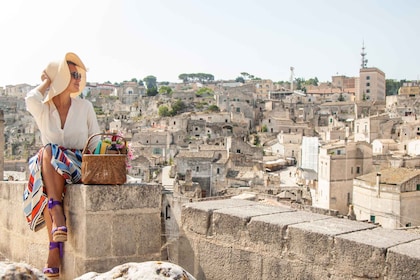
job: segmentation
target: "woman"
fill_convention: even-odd
[[[81,183],[81,165],[82,155],[81,151],[84,147],[88,138],[93,134],[100,132],[95,112],[91,103],[78,97],[86,85],[86,68],[78,56],[73,53],[67,53],[63,60],[49,63],[41,76],[42,83],[29,92],[26,97],[26,107],[34,118],[41,133],[41,138],[43,146],[36,155],[29,160],[30,175],[28,184],[24,192],[24,211],[31,230],[37,231],[46,225],[48,230],[49,244],[49,252],[46,266],[43,270],[44,274],[50,278],[59,277],[59,268],[61,264],[63,242],[67,240],[67,227],[62,204],[66,183]],[[98,140],[91,139],[89,147],[90,152],[94,150]]]

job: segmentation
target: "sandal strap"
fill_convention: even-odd
[[[54,206],[58,205],[62,206],[62,202],[60,201],[54,200],[51,198],[48,202],[48,209],[52,209]]]
[[[58,248],[59,250],[59,254],[61,259],[63,256],[63,242],[55,242],[51,241],[49,244],[49,250],[52,250]]]

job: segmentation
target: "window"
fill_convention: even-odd
[[[220,174],[220,170],[221,169],[217,168],[217,172],[215,173]]]
[[[196,172],[199,172],[199,167],[197,165],[196,170]]]
[[[373,223],[375,223],[375,216],[374,215],[370,215],[370,221]]]
[[[370,80],[370,76],[366,76],[366,80]]]
[[[240,113],[238,112],[240,112],[240,108],[238,108],[240,107],[236,108],[236,112]]]
[[[369,81],[367,84],[366,82],[366,86],[369,87],[370,85]]]
[[[237,148],[236,153],[240,154],[238,153],[241,153],[241,151],[242,150],[238,149]]]
[[[416,189],[418,191],[420,191],[420,184],[417,184]]]
[[[360,166],[357,166],[356,169],[356,174],[360,174],[361,170],[360,171]]]

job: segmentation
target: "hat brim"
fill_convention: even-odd
[[[81,60],[76,54],[70,52],[65,55],[64,60],[49,63],[45,71],[50,79],[51,83],[49,90],[43,101],[45,103],[49,101],[54,97],[62,93],[68,86],[70,82],[71,78],[70,71],[67,61],[70,61],[76,64],[77,71],[82,74],[81,79],[79,83],[79,91],[70,93],[70,96],[74,98],[81,94],[84,89],[86,85],[86,73],[87,71],[85,66]]]

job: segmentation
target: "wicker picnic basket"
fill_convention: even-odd
[[[126,165],[127,153],[126,149],[119,150],[117,154],[90,154],[88,149],[90,141],[95,137],[100,136],[112,136],[121,138],[124,143],[124,147],[128,147],[125,138],[119,135],[112,133],[98,133],[89,137],[82,153],[82,164],[81,168],[83,184],[116,185],[124,184],[126,181]]]

